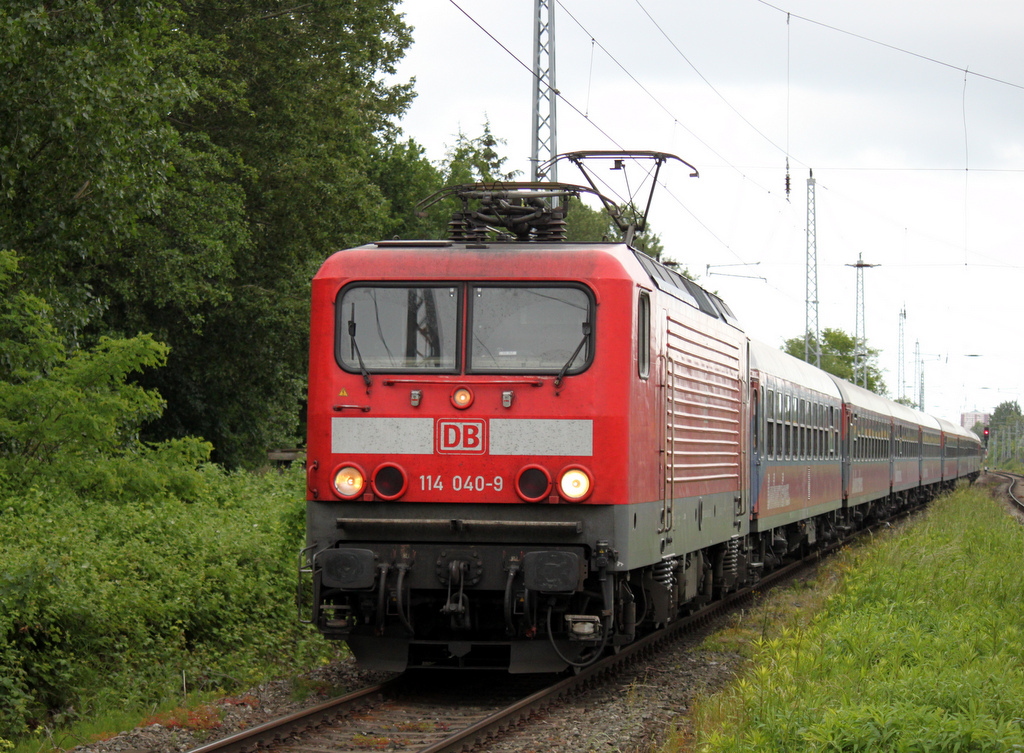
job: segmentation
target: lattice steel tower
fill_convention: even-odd
[[[536,181],[542,177],[538,173],[539,166],[557,155],[555,51],[555,33],[554,0],[535,0],[534,36],[532,145],[531,150],[531,180]],[[552,164],[549,174],[543,177],[551,181],[557,181],[557,166]]]
[[[821,348],[818,318],[818,284],[816,238],[815,195],[815,181],[811,170],[807,183],[807,215],[805,313],[805,361],[812,362],[819,368],[821,364]]]
[[[863,273],[864,269],[879,266],[878,264],[871,264],[863,262],[861,253],[858,253],[858,263],[846,265],[853,267],[857,270],[856,303],[856,317],[854,346],[855,350],[854,357],[854,383],[867,389],[867,350],[865,316],[864,288]]]
[[[905,304],[899,315],[898,344],[898,372],[897,376],[898,386],[898,397],[901,401],[906,397],[905,382],[905,359],[904,344],[906,313]]]
[[[925,395],[923,361],[920,350],[920,343],[918,339],[915,342],[915,362],[916,378],[918,397],[917,408],[923,412],[925,409],[924,405]]]

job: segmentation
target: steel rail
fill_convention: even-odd
[[[342,713],[370,702],[376,695],[386,695],[398,686],[398,677],[380,684],[367,687],[327,701],[310,708],[301,710],[193,749],[188,753],[238,753],[242,751],[250,751],[261,746],[269,746],[296,732],[330,720]]]
[[[1006,479],[1009,483],[1007,490],[1007,494],[1014,505],[1023,512],[1024,510],[1024,502],[1014,494],[1014,490],[1017,484],[1021,481],[1021,477],[1015,474],[1003,471],[990,471],[989,474]]]

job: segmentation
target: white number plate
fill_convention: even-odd
[[[419,479],[421,491],[442,491],[446,489],[456,492],[467,492],[502,491],[504,484],[503,478],[499,476],[488,478],[481,475],[457,475],[444,480],[441,475],[420,475]]]

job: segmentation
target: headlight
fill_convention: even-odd
[[[563,471],[559,480],[559,490],[562,497],[568,501],[581,501],[590,495],[592,488],[592,480],[589,473],[585,469],[577,467],[570,467]]]
[[[340,497],[347,499],[353,499],[357,497],[362,493],[365,486],[365,477],[361,469],[354,465],[349,464],[339,467],[335,472],[333,476],[333,485],[336,492]]]
[[[473,403],[474,395],[472,391],[467,387],[457,387],[452,393],[450,397],[451,402],[456,408],[461,409],[467,408]]]

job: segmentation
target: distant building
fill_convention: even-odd
[[[979,423],[983,425],[988,425],[991,420],[991,414],[975,411],[970,412],[961,413],[961,426],[969,430]]]

